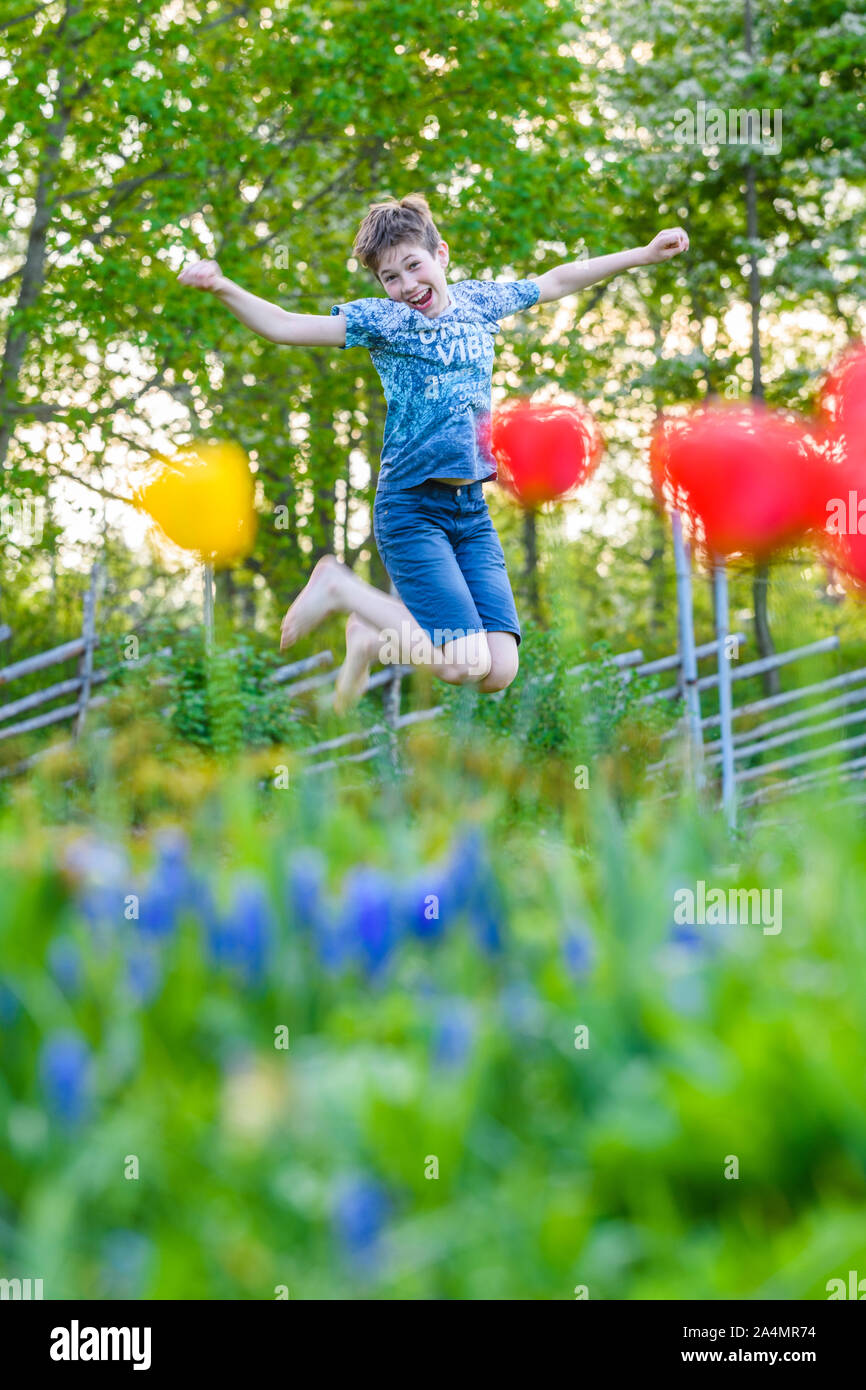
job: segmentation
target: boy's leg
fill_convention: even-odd
[[[377,658],[382,647],[381,633],[354,612],[349,614],[346,625],[346,656],[337,676],[334,700],[334,708],[337,713],[343,713],[354,705],[366,691],[369,679],[370,667]]]
[[[459,530],[454,549],[456,559],[487,635],[491,656],[491,668],[477,687],[483,694],[505,689],[516,677],[519,667],[518,649],[521,639],[521,630],[502,546],[492,521],[483,491],[479,488],[475,495],[470,496],[461,514]]]
[[[488,644],[491,654],[491,666],[486,676],[476,686],[479,692],[484,693],[498,692],[508,687],[515,678],[519,669],[518,646],[515,634],[509,631],[487,631]]]
[[[400,600],[370,585],[334,557],[329,555],[319,560],[307,585],[288,610],[282,624],[280,650],[284,650],[316,627],[328,617],[340,612],[355,613],[374,629],[381,649],[380,660],[393,663],[393,642],[385,642],[385,634],[398,642],[397,662],[431,667],[434,673],[451,683],[482,681],[490,669],[490,653],[484,633],[473,633],[448,640],[437,646]]]

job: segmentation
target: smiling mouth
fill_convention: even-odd
[[[431,288],[419,299],[408,301],[411,307],[422,309],[427,308],[432,301],[433,292]]]

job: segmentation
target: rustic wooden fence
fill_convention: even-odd
[[[396,737],[401,730],[423,721],[435,719],[446,711],[442,704],[401,714],[401,690],[404,680],[415,673],[416,668],[409,666],[393,666],[374,673],[370,681],[370,689],[382,688],[383,694],[383,719],[362,730],[356,730],[298,751],[299,758],[318,759],[302,770],[301,775],[313,775],[342,763],[367,761],[383,755],[395,756]],[[670,672],[676,676],[676,684],[647,698],[664,698],[671,694],[683,695],[685,691],[682,675],[682,659],[679,652],[646,661],[642,649],[634,650],[582,663],[566,669],[567,677],[584,677],[579,688],[583,691],[592,689],[602,669],[606,667],[626,684],[636,676],[643,677]],[[334,668],[286,687],[286,694],[302,694],[314,689],[325,689],[336,682],[338,671]],[[715,657],[718,643],[712,641],[695,648],[694,655],[697,660]],[[353,745],[371,745],[351,754],[339,752]],[[322,664],[328,664],[333,659],[330,652],[319,653]],[[540,683],[553,680],[552,674],[533,678]],[[493,700],[505,698],[505,691],[485,697]],[[732,635],[739,644],[746,641],[742,633]],[[322,754],[341,754],[335,757],[322,758]]]
[[[640,649],[572,666],[565,674],[581,680],[580,690],[591,690],[604,666],[626,685],[635,677],[671,674],[671,684],[639,698],[638,704],[683,700],[683,717],[662,738],[673,745],[671,752],[647,770],[653,779],[683,765],[710,797],[717,788],[733,824],[738,808],[754,807],[838,776],[837,762],[843,759],[842,777],[856,782],[866,779],[866,731],[840,738],[835,735],[866,721],[866,668],[845,672],[762,699],[736,705],[734,687],[751,677],[839,649],[838,637],[830,637],[756,661],[738,662],[743,633],[728,633],[726,595],[716,572],[716,637],[696,646],[692,627],[690,560],[674,517],[674,541],[677,564],[679,631],[678,651],[647,661]],[[98,606],[103,584],[102,568],[96,565],[84,598],[81,637],[0,669],[0,687],[77,658],[77,674],[0,705],[0,741],[65,722],[72,725],[70,744],[82,735],[89,713],[108,704],[115,694],[109,689],[95,694],[126,668],[127,662],[96,670]],[[400,731],[444,714],[443,704],[402,713],[402,691],[417,669],[404,664],[385,668],[372,675],[369,688],[382,691],[382,716],[369,725],[297,750],[301,777],[316,776],[341,764],[359,763],[385,757],[398,764]],[[327,707],[338,672],[332,653],[326,649],[304,659],[277,667],[267,677],[291,702],[316,691]],[[22,771],[59,745],[55,744],[0,772],[3,777]],[[706,716],[701,713],[701,695],[718,694],[719,710]],[[139,665],[171,653],[171,648],[139,658]],[[797,747],[818,737],[823,740],[819,747]],[[10,639],[9,627],[0,627],[0,642]],[[801,704],[805,706],[779,715],[780,709]],[[700,665],[709,662],[716,667],[701,674]],[[542,683],[554,677],[545,675],[533,679]],[[778,749],[785,756],[766,758]],[[503,699],[506,691],[486,698]]]
[[[797,743],[866,721],[866,672],[865,668],[805,684],[777,695],[737,704],[732,697],[728,713],[731,723],[744,725],[731,739],[737,807],[744,809],[839,775],[835,765],[778,781],[778,774],[812,763],[834,760],[866,746],[866,734],[840,740],[829,738],[819,747],[796,751]],[[637,704],[684,701],[683,718],[662,736],[663,742],[680,745],[647,771],[652,779],[685,764],[706,794],[722,803],[723,711],[701,715],[700,696],[718,692],[722,682],[733,688],[768,671],[795,664],[807,666],[810,659],[840,648],[835,635],[757,660],[741,662],[737,660],[746,640],[741,632],[724,632],[723,636],[692,647],[690,655],[694,673],[689,683],[682,650],[647,662],[641,649],[620,653],[603,662],[584,662],[567,670],[569,677],[582,677],[581,690],[592,689],[592,676],[605,664],[626,684],[635,677],[671,673],[672,683],[639,698]],[[413,675],[413,667],[397,667],[376,672],[370,684],[384,691],[384,718],[368,726],[300,750],[298,756],[311,763],[300,775],[312,775],[332,769],[341,763],[360,762],[391,754],[400,730],[444,713],[443,705],[400,714],[398,683]],[[287,695],[326,688],[336,681],[337,670],[329,670],[286,687]],[[843,778],[866,778],[866,758],[847,759],[842,770]],[[805,708],[753,724],[757,717],[799,703]],[[784,746],[791,747],[787,757],[767,760],[766,754]],[[690,694],[697,703],[697,721],[692,720],[689,709]],[[319,653],[321,664],[331,663],[331,652]],[[704,663],[713,663],[717,669],[700,673]],[[659,790],[660,800],[677,793]],[[844,693],[829,699],[822,698],[839,689]]]
[[[78,670],[75,676],[49,685],[20,698],[0,705],[0,741],[26,734],[57,723],[73,721],[73,739],[79,737],[83,730],[88,710],[105,703],[105,697],[93,697],[93,689],[110,678],[108,673],[94,671],[94,655],[99,639],[96,629],[97,609],[104,576],[102,566],[95,565],[84,598],[82,632],[80,637],[0,669],[0,687],[4,687],[21,678],[28,677],[78,658]],[[31,714],[33,710],[67,696],[73,698],[71,702],[39,714]],[[7,627],[0,631],[0,638],[7,639],[12,635]]]
[[[850,759],[849,754],[866,745],[866,734],[837,740],[834,733],[866,719],[866,691],[853,690],[828,701],[821,697],[845,685],[855,686],[866,678],[866,669],[846,673],[735,707],[734,683],[840,648],[835,635],[740,666],[730,659],[737,647],[728,631],[728,598],[726,564],[716,556],[712,570],[716,632],[717,667],[714,674],[699,678],[695,665],[691,582],[691,553],[684,541],[680,514],[674,510],[671,517],[677,579],[679,642],[683,676],[680,685],[644,698],[652,700],[678,696],[684,684],[687,713],[685,728],[690,765],[698,788],[705,788],[709,774],[720,772],[721,802],[732,829],[737,823],[738,809],[755,806],[822,781],[862,779],[864,759]],[[734,724],[802,700],[812,701],[805,709],[735,732]],[[778,748],[791,747],[824,735],[830,735],[820,745],[766,761],[764,755]],[[718,713],[701,717],[700,692],[714,688],[718,694]],[[779,780],[777,775],[819,761],[831,765]],[[659,775],[676,760],[672,755],[648,770]],[[705,742],[704,735],[718,727],[718,737]],[[845,705],[851,706],[847,713],[835,713]]]
[[[835,766],[793,779],[766,781],[805,764],[833,759],[866,745],[866,735],[835,741],[831,738],[818,747],[765,761],[765,753],[786,747],[866,721],[866,668],[860,668],[737,706],[732,702],[730,713],[732,725],[807,700],[806,707],[778,718],[773,718],[731,733],[730,753],[734,767],[733,778],[736,789],[755,787],[736,799],[741,808],[775,798],[809,781],[830,780],[837,774]],[[780,667],[839,649],[838,637],[832,636],[770,657],[730,667],[730,680],[732,684]],[[722,711],[699,719],[701,765],[705,774],[721,771],[725,750],[720,732]],[[718,687],[720,677],[717,673],[700,678],[696,683],[698,694]],[[657,774],[677,763],[675,753],[648,768],[650,775]],[[845,775],[854,773],[866,763],[866,757],[856,763],[847,759],[842,770]],[[680,693],[673,687],[644,698],[648,700],[671,698]],[[833,691],[860,684],[856,688],[829,700],[821,698]],[[853,707],[846,713],[834,714],[846,706]],[[673,730],[661,736],[670,742]],[[833,712],[831,720],[822,717]]]

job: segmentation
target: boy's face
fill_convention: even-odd
[[[380,281],[391,299],[409,304],[427,317],[435,317],[448,307],[449,295],[445,274],[449,254],[447,244],[442,240],[433,256],[425,248],[413,243],[403,243],[390,247],[383,256],[378,273]]]

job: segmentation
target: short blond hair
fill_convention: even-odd
[[[421,246],[432,255],[437,249],[442,239],[433,220],[426,197],[420,193],[412,193],[399,200],[392,196],[381,202],[372,205],[361,223],[353,245],[353,255],[378,279],[379,269],[384,252],[394,246],[410,242]]]

